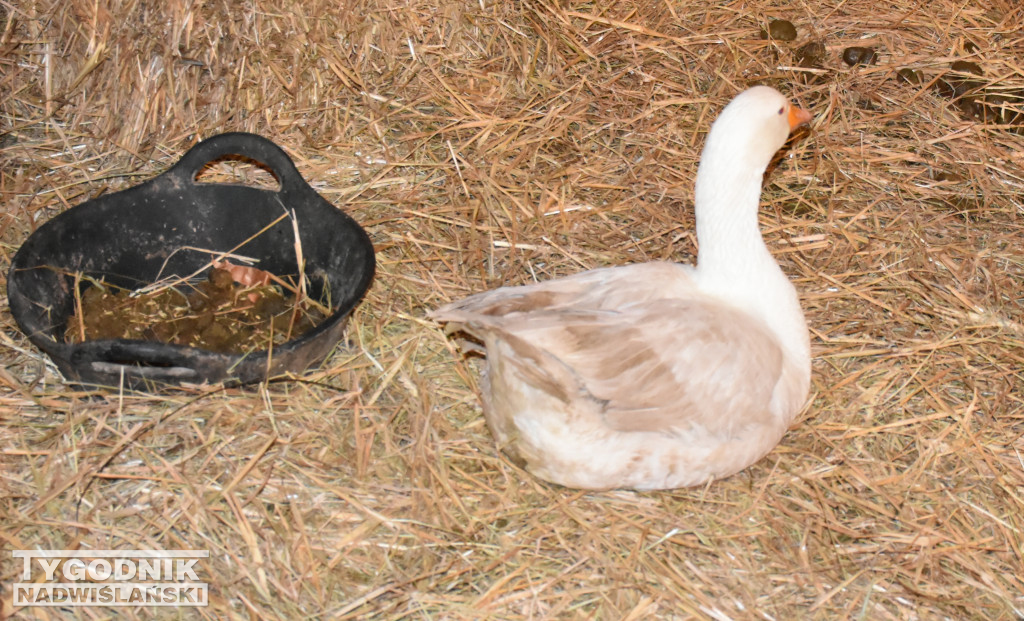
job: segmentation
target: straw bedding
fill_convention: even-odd
[[[557,3],[420,0],[221,2],[106,0],[0,2],[0,246],[4,274],[17,247],[44,220],[89,198],[129,187],[166,169],[194,142],[222,131],[256,131],[283,146],[316,189],[367,227],[378,251],[378,279],[350,323],[349,340],[309,374],[246,389],[197,388],[165,396],[86,392],[67,385],[15,326],[5,306],[0,315],[0,534],[3,549],[207,549],[211,604],[197,615],[214,618],[398,618],[1019,619],[1024,617],[1024,141],[1018,114],[1024,94],[1024,11],[1018,3],[811,1]],[[653,258],[693,261],[692,184],[705,131],[725,102],[752,82],[774,84],[816,115],[815,122],[767,174],[761,223],[769,246],[798,286],[812,333],[813,381],[810,403],[778,448],[753,468],[705,488],[656,493],[581,493],[540,483],[498,453],[479,413],[476,360],[464,359],[424,311],[474,291]],[[974,61],[984,73],[953,96],[942,87],[954,60]],[[20,564],[1,552],[0,599],[7,614]],[[222,165],[208,177],[273,183],[260,169]],[[792,20],[799,34],[794,42],[760,38],[769,19]],[[852,44],[876,48],[876,64],[848,67],[840,56]],[[795,51],[810,40],[826,44],[821,67],[801,67]],[[139,619],[197,612],[142,608],[119,611]],[[24,618],[61,618],[73,610],[21,609]],[[896,79],[907,66],[921,72],[920,84]],[[104,609],[78,609],[79,616],[104,616]]]

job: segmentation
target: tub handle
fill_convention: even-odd
[[[227,359],[223,360],[211,359],[210,353],[191,348],[156,342],[105,339],[84,342],[74,346],[70,358],[71,365],[81,370],[87,369],[93,373],[116,374],[123,373],[125,377],[135,377],[153,381],[173,383],[186,382],[218,381],[225,376]]]
[[[281,148],[271,141],[256,134],[241,132],[231,132],[214,136],[197,144],[184,154],[178,162],[163,175],[175,177],[188,184],[196,184],[199,172],[208,164],[222,157],[230,155],[239,155],[255,161],[269,168],[280,184],[280,193],[289,193],[311,191],[310,187],[302,177],[291,159]]]

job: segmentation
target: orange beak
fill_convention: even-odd
[[[810,122],[813,117],[809,112],[791,103],[788,114],[788,121],[791,131],[802,125]]]

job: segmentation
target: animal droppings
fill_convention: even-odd
[[[794,54],[800,67],[818,68],[823,66],[824,61],[827,51],[825,45],[819,41],[812,41],[799,48]]]
[[[908,84],[921,84],[923,81],[923,76],[921,72],[917,70],[909,68],[902,68],[897,71],[897,81]]]
[[[762,30],[762,38],[769,38],[780,41],[794,41],[797,37],[797,31],[794,25],[789,20],[771,20],[768,26],[767,32]]]
[[[869,47],[856,47],[851,47],[845,48],[842,54],[843,61],[849,66],[862,65],[873,65],[877,60],[877,55],[874,49]]]

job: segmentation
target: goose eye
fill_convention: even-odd
[[[783,107],[778,110],[778,115],[780,115],[780,116],[784,114],[785,108]]]

